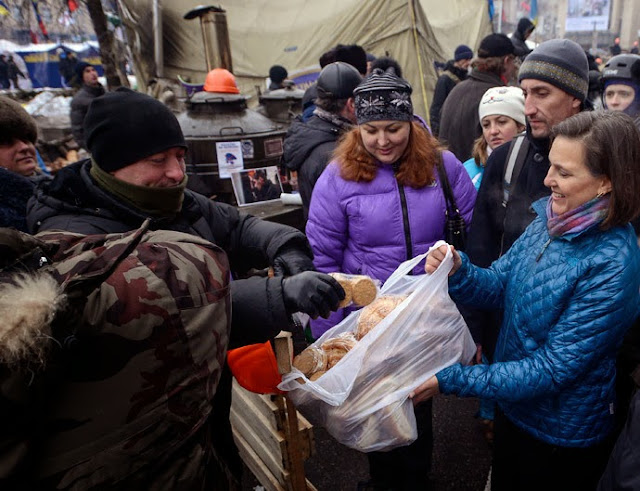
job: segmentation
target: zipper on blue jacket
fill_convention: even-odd
[[[547,248],[550,244],[553,239],[551,236],[545,243],[536,258],[536,262],[540,262],[539,261],[542,257],[543,254]]]
[[[396,179],[398,186],[403,218],[404,235],[405,239],[406,249],[406,259],[408,260],[413,258],[412,242],[411,235],[406,198],[403,185],[397,181],[397,172],[398,172],[400,163],[396,161],[392,166]]]

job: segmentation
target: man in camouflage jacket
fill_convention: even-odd
[[[206,239],[227,253],[232,277],[241,278],[249,269],[273,266],[277,274],[274,278],[255,277],[230,281],[232,319],[229,345],[233,346],[266,341],[288,325],[291,312],[302,311],[314,317],[327,316],[345,294],[332,277],[312,271],[311,253],[304,234],[290,227],[263,221],[185,189],[184,138],[174,115],[156,99],[127,90],[120,90],[93,100],[85,121],[86,141],[93,158],[63,168],[52,182],[42,183],[28,209],[28,225],[32,233],[56,229],[86,235],[123,234],[139,228],[147,219],[149,231],[175,231]],[[225,489],[237,485],[241,467],[231,435],[228,418],[231,392],[229,371],[225,367],[214,397],[206,385],[190,394],[191,401],[175,410],[183,417],[203,404],[208,411],[202,411],[204,444],[188,425],[177,424],[169,417],[148,426],[140,410],[142,400],[171,405],[174,378],[178,375],[183,354],[152,342],[154,356],[134,343],[124,342],[98,357],[92,350],[83,351],[92,367],[83,383],[83,398],[71,404],[46,408],[54,416],[47,425],[49,434],[40,463],[52,461],[37,478],[62,488],[72,488],[80,477],[88,484],[111,485],[116,482],[121,489]],[[85,305],[83,321],[110,339],[109,314],[124,318],[122,324],[131,323],[131,335],[145,347],[145,337],[154,324],[140,321],[155,299],[160,303],[173,295],[168,288],[164,297],[145,291],[144,280],[128,272],[115,282],[132,300],[114,305],[102,301]],[[105,403],[117,397],[126,426],[93,426],[91,409],[101,397]],[[170,252],[151,258],[155,268],[168,269],[188,285],[190,295],[201,282],[197,274],[188,274],[189,268]],[[135,376],[123,376],[111,390],[104,390],[98,382],[133,365],[132,372],[149,383],[136,385]],[[142,444],[130,459],[113,449],[128,447],[132,435],[149,443],[155,451]],[[206,318],[214,325],[219,321],[215,311],[208,313],[199,307],[186,314],[193,322]],[[173,321],[160,312],[148,314],[157,319],[159,333],[168,333]],[[177,472],[168,473],[168,464],[157,456],[158,447],[163,448]],[[60,380],[64,395],[77,389],[67,377]],[[199,342],[187,332],[181,335],[181,344]],[[72,373],[80,379],[87,368],[80,364]],[[137,433],[129,433],[129,426],[136,426]],[[146,361],[138,359],[146,351]]]

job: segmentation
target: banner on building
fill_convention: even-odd
[[[568,8],[565,31],[591,31],[595,30],[600,31],[608,30],[611,5],[611,0],[568,0]]]

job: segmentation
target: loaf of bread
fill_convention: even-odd
[[[327,362],[326,352],[322,349],[311,346],[304,350],[293,359],[293,366],[296,368],[306,376],[309,377],[313,374],[319,371],[325,371]]]
[[[322,350],[326,353],[326,360],[327,358],[326,369],[328,370],[334,366],[356,345],[357,341],[353,333],[347,332],[341,334],[337,337],[326,340],[321,346]]]
[[[378,291],[376,285],[370,277],[364,276],[357,276],[351,279],[352,289],[352,297],[354,305],[362,306],[366,306],[370,304],[375,300]]]
[[[347,275],[340,273],[330,273],[341,285],[345,292],[345,299],[340,303],[339,307],[346,307],[352,303],[357,306],[365,306],[369,304],[376,298],[378,291],[376,284],[370,277],[362,275]]]
[[[350,281],[346,275],[339,273],[329,273],[342,287],[345,292],[345,298],[339,303],[339,308],[343,308],[351,304],[352,300],[352,286]]]
[[[393,296],[381,296],[364,308],[362,310],[358,319],[356,331],[356,338],[360,340],[406,298],[405,296]]]
[[[311,381],[315,381],[320,378],[320,377],[326,373],[324,370],[320,370],[322,371],[318,371],[309,376],[309,380]]]

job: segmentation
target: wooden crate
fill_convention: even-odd
[[[295,408],[291,402],[284,395],[264,395],[252,393],[244,389],[234,379],[231,418],[234,437],[243,461],[267,491],[303,491],[317,489],[305,478],[304,461],[310,457],[314,451],[314,446],[312,426]],[[276,355],[280,372],[285,373],[291,370],[292,349],[290,333],[281,333],[276,339]]]

